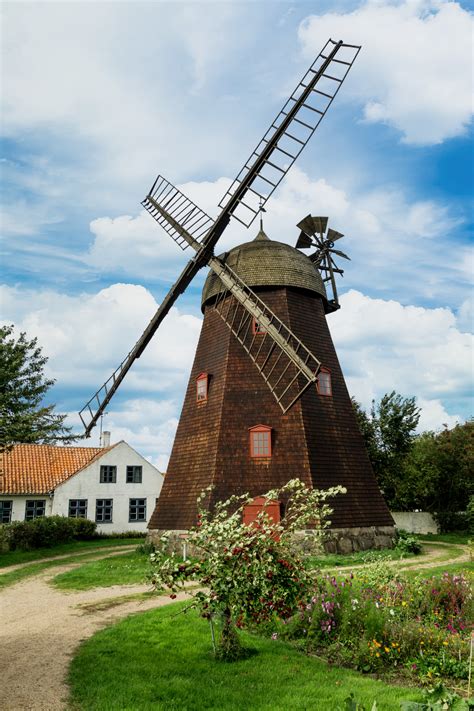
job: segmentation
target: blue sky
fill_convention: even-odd
[[[297,223],[305,214],[329,214],[331,226],[345,233],[343,248],[352,257],[340,286],[342,308],[329,322],[351,393],[366,406],[391,389],[417,398],[423,412],[422,429],[440,429],[472,415],[472,105],[472,16],[469,4],[436,0],[341,2],[150,2],[5,3],[3,7],[2,226],[2,319],[38,338],[49,358],[49,373],[55,378],[54,401],[77,424],[76,412],[128,352],[188,258],[139,206],[158,172],[163,174],[214,217],[220,197],[329,36],[363,47],[343,87],[312,140],[267,207],[264,227],[271,238],[295,244]],[[204,271],[178,303],[108,411],[103,425],[165,469],[201,324],[199,304]],[[222,238],[217,252],[252,238],[257,230],[233,223]]]

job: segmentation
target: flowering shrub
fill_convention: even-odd
[[[318,579],[312,595],[289,621],[279,624],[278,635],[298,641],[308,651],[322,653],[334,661],[351,665],[367,672],[397,669],[429,681],[436,677],[455,678],[466,678],[468,673],[468,641],[473,619],[473,603],[471,586],[466,576],[445,574],[428,578],[419,577],[412,581],[397,576],[387,564],[379,561],[356,573],[344,578],[327,575]]]
[[[300,602],[307,597],[313,581],[302,560],[295,551],[291,543],[293,533],[312,526],[314,537],[322,539],[331,510],[325,500],[346,491],[340,486],[323,491],[308,488],[299,480],[292,480],[282,488],[270,491],[264,496],[267,503],[276,500],[285,501],[285,515],[279,523],[271,520],[265,506],[251,525],[245,525],[242,520],[243,508],[254,500],[248,495],[231,497],[226,501],[217,503],[212,511],[205,506],[211,490],[205,490],[198,499],[198,523],[189,533],[187,541],[202,554],[197,561],[181,561],[174,555],[168,556],[166,552],[167,538],[163,536],[157,550],[150,556],[153,568],[152,582],[156,589],[167,587],[173,598],[186,581],[194,580],[206,589],[193,592],[194,602],[209,621],[213,633],[213,622],[217,617],[223,623],[218,654],[227,659],[237,657],[235,627],[260,624],[269,620],[274,616],[285,619],[292,615]]]

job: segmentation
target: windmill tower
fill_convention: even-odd
[[[306,217],[298,226],[301,230],[296,248],[269,239],[262,228],[256,238],[216,258],[213,250],[232,217],[249,227],[319,125],[361,48],[329,40],[251,155],[220,203],[221,213],[213,220],[163,177],[159,175],[142,204],[154,218],[183,249],[190,247],[197,253],[186,266],[134,348],[80,413],[88,436],[134,361],[139,357],[175,301],[205,264],[211,268],[201,297],[204,320],[164,486],[149,525],[150,530],[186,530],[195,523],[197,495],[212,482],[214,502],[235,493],[260,494],[297,476],[318,489],[342,483],[349,492],[334,503],[333,529],[340,532],[341,548],[351,549],[387,543],[394,523],[377,487],[358,427],[324,316],[339,307],[334,274],[343,272],[336,267],[333,255],[347,257],[333,247],[342,234],[327,229],[327,218]],[[310,247],[317,249],[308,257],[299,250]],[[332,289],[332,298],[328,299],[325,283]]]

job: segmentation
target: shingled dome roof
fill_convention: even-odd
[[[326,291],[320,274],[308,257],[300,251],[290,245],[269,239],[262,229],[254,240],[243,244],[236,247],[220,257],[230,267],[251,287],[266,286],[294,287],[317,293],[326,299]],[[201,306],[203,310],[206,303],[224,289],[218,277],[211,271],[207,278],[203,289]]]

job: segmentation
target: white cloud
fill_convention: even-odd
[[[400,188],[378,189],[372,192],[351,194],[323,179],[313,181],[299,168],[293,167],[279,191],[270,199],[264,219],[264,228],[270,238],[294,244],[298,233],[296,225],[308,212],[330,215],[330,226],[345,233],[347,237],[340,244],[343,251],[347,251],[353,260],[340,265],[346,270],[345,284],[365,290],[369,287],[380,290],[383,294],[404,292],[406,299],[435,298],[445,301],[452,295],[458,303],[465,298],[465,290],[471,279],[463,248],[458,260],[446,261],[445,239],[449,235],[454,245],[455,231],[463,220],[453,215],[447,206],[435,201],[411,201]],[[183,253],[149,215],[143,212],[136,217],[125,216],[97,218],[90,225],[94,240],[85,259],[86,263],[104,273],[113,273],[119,270],[131,277],[139,279],[145,277],[174,279],[191,250]],[[230,180],[221,178],[214,182],[193,182],[177,186],[210,215],[216,215],[215,207],[227,188]],[[247,232],[232,219],[215,250],[220,253],[253,238],[258,230],[257,220]]]
[[[305,55],[312,59],[329,36],[354,44],[362,44],[362,49],[347,81],[344,94],[363,101],[365,121],[388,123],[402,132],[404,142],[421,145],[435,144],[464,133],[471,117],[472,107],[472,73],[469,69],[471,65],[472,39],[472,15],[458,3],[442,0],[402,0],[398,2],[370,0],[350,12],[334,12],[309,16],[300,25],[299,36]]]
[[[474,300],[471,296],[464,301],[461,305],[459,309],[457,314],[457,318],[458,324],[460,329],[466,332],[474,332]]]
[[[459,415],[449,415],[440,400],[426,400],[420,397],[416,403],[421,409],[421,413],[419,423],[417,429],[418,432],[431,431],[441,431],[445,425],[450,429],[463,420]]]
[[[103,418],[103,429],[111,432],[111,442],[114,443],[121,440],[125,441],[156,466],[160,471],[165,472],[170,454],[178,422],[177,415],[180,403],[173,400],[153,400],[142,398],[140,399],[130,399],[109,408]],[[100,436],[99,427],[96,427],[87,441],[87,446],[100,446]],[[68,414],[68,421],[80,432],[82,427],[77,413],[72,412]]]
[[[352,290],[341,297],[341,310],[327,318],[329,323],[350,391],[366,408],[373,398],[378,399],[387,392],[395,390],[406,397],[416,396],[427,408],[423,423],[434,429],[436,417],[440,417],[439,427],[445,422],[452,423],[460,419],[459,414],[447,414],[471,387],[474,336],[458,331],[455,315],[447,308],[429,309],[403,305],[395,301],[372,299],[357,291]]]
[[[25,330],[29,337],[37,336],[45,354],[49,358],[48,373],[63,386],[81,388],[88,398],[110,375],[123,359],[144,330],[158,306],[150,292],[143,287],[130,284],[115,284],[96,293],[70,296],[52,291],[35,291],[3,286],[0,291],[4,323],[14,322],[19,330]],[[125,381],[122,389],[125,393],[138,390],[142,392],[168,393],[183,387],[191,364],[202,321],[194,316],[183,314],[176,308],[172,308],[156,336],[150,343],[143,356],[134,364]]]

